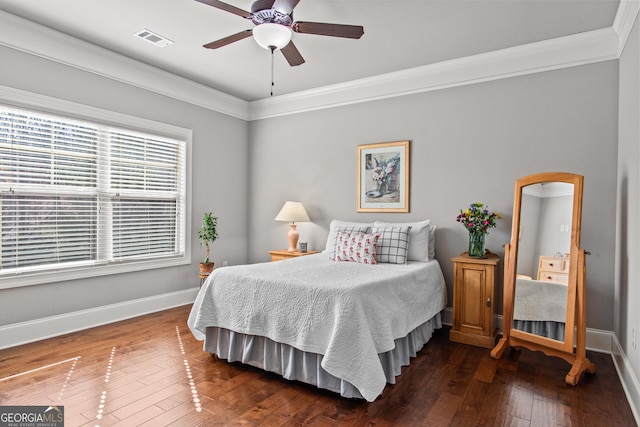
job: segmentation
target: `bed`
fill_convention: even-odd
[[[526,332],[557,340],[564,341],[568,288],[566,284],[520,278],[516,278],[516,296],[514,304],[514,328]]]
[[[327,246],[324,252],[276,262],[227,267],[215,270],[204,283],[195,301],[188,320],[189,327],[196,338],[204,341],[204,350],[231,362],[237,361],[277,373],[290,380],[297,380],[336,392],[345,397],[375,400],[383,391],[387,383],[395,383],[395,378],[430,338],[435,329],[441,328],[441,311],[446,307],[446,286],[439,262],[426,256],[418,262],[405,255],[405,263],[384,262],[373,265],[363,262],[337,262],[333,235],[346,233],[332,223]],[[423,243],[417,237],[414,242]]]

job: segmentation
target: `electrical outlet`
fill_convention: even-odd
[[[637,350],[636,330],[634,327],[632,330],[632,348],[635,350]]]
[[[224,260],[223,263],[222,267],[223,266],[224,267],[228,266],[228,261]]]

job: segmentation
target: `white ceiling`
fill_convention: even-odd
[[[294,33],[293,40],[307,63],[291,68],[279,52],[275,58],[275,95],[281,95],[369,77],[443,61],[612,26],[618,7],[619,0],[305,0],[301,0],[294,12],[295,20],[361,25],[365,28],[365,36],[357,40]],[[190,0],[0,0],[0,10],[13,14],[248,101],[269,98],[271,73],[270,53],[258,46],[251,37],[216,50],[205,49],[201,45],[252,27],[251,22],[233,14]],[[132,35],[144,27],[174,41],[173,45],[161,49]],[[227,0],[229,4],[247,10],[251,8],[251,0]]]

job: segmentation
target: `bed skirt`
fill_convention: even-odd
[[[261,369],[279,374],[285,379],[299,381],[338,393],[343,397],[352,398],[363,398],[358,389],[348,382],[332,375],[323,369],[321,365],[323,356],[319,354],[302,351],[288,345],[276,342],[266,337],[242,334],[221,328],[213,327],[207,327],[204,350],[230,362],[241,362]],[[395,348],[387,352],[378,354],[388,383],[395,384],[395,377],[401,374],[401,367],[409,365],[410,358],[414,357],[430,339],[435,329],[442,329],[441,316],[439,312],[432,318],[412,331],[407,336],[395,340]]]
[[[560,341],[564,341],[565,331],[565,322],[545,321],[536,321],[514,320],[514,329],[515,329],[541,336]]]

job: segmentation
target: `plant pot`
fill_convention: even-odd
[[[206,263],[202,263],[202,261],[199,265],[200,270],[200,274],[210,274],[214,268],[214,263],[212,262]]]

